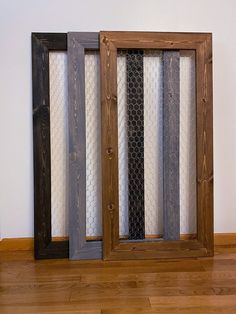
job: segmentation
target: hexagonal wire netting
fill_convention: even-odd
[[[99,53],[95,51],[88,51],[85,55],[85,98],[86,120],[86,233],[87,237],[91,239],[102,237],[102,221],[101,188],[102,184],[101,179],[101,117],[100,94],[100,68]]]
[[[143,197],[145,237],[161,235],[163,226],[162,219],[163,214],[162,189],[163,174],[162,169],[162,52],[155,50],[143,52],[143,113],[143,131],[144,135],[143,148],[144,164],[142,180],[143,184],[141,189],[144,193]],[[52,197],[52,236],[68,236],[68,203],[67,190],[68,182],[67,171],[68,167],[67,108],[67,57],[65,52],[51,52],[49,57],[50,65],[50,91],[51,153]],[[182,51],[180,57],[180,221],[181,233],[196,233],[196,148],[195,143],[196,138],[195,87],[195,54],[191,51]],[[95,52],[87,52],[85,58],[86,132],[86,160],[87,164],[86,189],[87,206],[86,211],[86,231],[88,238],[98,238],[102,236],[101,207],[101,131],[99,54]],[[119,204],[120,236],[128,239],[129,233],[129,174],[127,118],[127,52],[119,51],[117,61],[118,115],[119,176]],[[133,58],[131,53],[128,58]]]
[[[144,202],[143,208],[139,207],[135,220],[134,231],[136,225],[137,234],[131,238],[143,238],[139,230],[141,224],[145,233],[145,238],[161,237],[163,233],[163,172],[162,129],[163,83],[162,52],[157,50],[145,50],[144,52],[136,51],[119,51],[117,59],[118,115],[119,171],[119,204],[120,238],[130,238],[130,210],[135,193],[138,207],[140,199],[136,196],[144,193],[140,200]],[[192,233],[196,233],[196,126],[195,81],[195,56],[193,51],[180,51],[180,58],[180,180],[180,234]],[[138,139],[132,148],[132,135],[140,133],[142,141],[142,131],[144,138],[143,144]],[[135,128],[139,119],[143,119],[144,130]],[[133,174],[131,169],[133,167],[132,157],[138,167]],[[135,119],[136,115],[140,115],[134,124],[130,126],[130,119]],[[129,74],[130,68],[127,63],[133,62],[133,73]],[[139,90],[143,83],[143,93]],[[129,184],[133,175],[133,183]],[[140,83],[140,77],[144,81]],[[130,112],[133,117],[129,118]],[[140,208],[142,213],[140,218]]]
[[[51,147],[51,211],[52,237],[61,237],[68,236],[69,226],[68,195],[68,127],[67,122],[68,114],[67,110],[68,106],[67,81],[67,54],[64,52],[49,52],[49,66],[50,98],[50,125]]]

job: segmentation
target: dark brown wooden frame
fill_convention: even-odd
[[[100,32],[101,74],[102,108],[102,162],[103,184],[103,257],[107,260],[134,259],[213,256],[213,251],[213,125],[212,84],[212,35],[208,33],[165,33],[143,32]],[[197,240],[142,242],[144,241],[126,242],[119,242],[118,167],[117,97],[117,49],[129,49],[176,49],[195,50],[196,56],[196,84],[197,128]]]
[[[49,51],[67,51],[67,34],[63,33],[32,33],[32,66],[33,88],[33,125],[34,159],[34,247],[34,254],[36,259],[55,258],[67,258],[69,255],[69,241],[52,241],[51,230],[51,167],[50,144],[50,112],[49,89]]]
[[[69,200],[69,235],[70,259],[102,259],[102,245],[101,241],[86,241],[86,153],[85,98],[85,50],[99,50],[99,33],[79,32],[70,32],[68,35],[68,83],[69,105],[69,153],[70,157],[69,162],[69,189],[70,193]]]

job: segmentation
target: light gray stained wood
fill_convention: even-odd
[[[85,107],[85,49],[99,49],[99,37],[98,33],[68,33],[68,72],[69,122],[69,152],[70,156],[69,161],[69,232],[69,253],[70,259],[98,259],[102,257],[102,245],[101,241],[86,241],[86,140]]]
[[[163,155],[163,202],[164,206],[163,211],[163,236],[165,240],[180,240],[180,207],[179,184],[179,140],[180,118],[179,110],[180,102],[180,77],[179,62],[180,60],[179,51],[163,51]]]

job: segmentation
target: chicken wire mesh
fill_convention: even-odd
[[[67,111],[68,107],[67,80],[67,52],[49,52],[49,59],[50,97],[50,119],[51,141],[51,225],[53,237],[61,237],[68,236],[68,224],[69,219],[68,204],[68,127],[67,123],[68,115]],[[102,237],[101,208],[101,133],[100,98],[99,53],[95,51],[92,52],[88,51],[85,55],[85,100],[86,122],[86,234],[88,239]]]
[[[129,230],[128,225],[128,157],[127,153],[128,149],[127,135],[126,124],[127,126],[126,87],[126,53],[120,50],[117,56],[117,100],[118,122],[118,157],[119,179],[119,232],[121,237],[124,238],[128,237]]]
[[[146,237],[154,237],[163,233],[163,147],[162,138],[163,134],[162,115],[163,88],[162,83],[162,56],[161,51],[153,50],[154,51],[148,50],[144,52],[144,132],[144,172],[145,176],[144,180],[145,184],[145,229]]]
[[[51,147],[51,225],[52,237],[59,237],[68,236],[69,213],[68,212],[68,127],[67,122],[68,114],[67,110],[68,106],[67,83],[67,54],[64,52],[49,52],[49,66],[50,114],[50,125]]]
[[[130,231],[130,195],[132,200],[134,192],[136,199],[143,191],[144,207],[144,215],[139,219],[141,217],[135,217],[137,228],[137,238],[141,239],[139,230],[140,224],[145,232],[145,237],[150,238],[161,237],[163,233],[163,141],[163,120],[162,116],[163,96],[163,81],[162,52],[155,50],[145,50],[144,53],[137,51],[135,52],[119,51],[117,58],[117,82],[118,104],[118,131],[119,185],[119,232],[121,238],[128,238]],[[180,166],[179,170],[180,174],[180,233],[196,233],[196,126],[195,81],[195,57],[193,52],[183,51],[180,55],[180,148]],[[132,113],[134,119],[142,118],[144,123],[144,139],[143,143],[144,153],[144,163],[141,157],[144,168],[144,190],[130,188],[130,151],[129,143],[130,139],[129,124],[129,92],[133,95],[135,100],[130,109],[134,110],[133,105],[137,102],[135,109]],[[127,66],[127,62],[130,62],[130,58],[142,58],[142,67],[137,74],[137,67],[131,76],[133,84],[129,83],[130,70]],[[134,178],[138,184],[143,184],[136,180],[143,181],[142,174],[142,166],[138,163],[142,175],[138,175],[139,171],[134,174]],[[140,109],[140,88],[143,83],[143,117]],[[140,139],[137,138],[136,145],[139,145],[136,149],[137,157],[140,152]],[[140,76],[143,81],[141,85],[135,81],[140,80]]]
[[[95,51],[87,52],[85,54],[85,96],[86,128],[86,236],[91,239],[95,239],[102,236],[102,229],[101,194],[101,123],[100,88],[100,68],[99,53]]]
[[[162,100],[162,55],[161,51],[152,50],[143,52],[143,89],[144,153],[144,217],[143,222],[146,238],[161,235],[163,227],[162,174]],[[68,201],[67,192],[68,181],[67,172],[68,166],[67,90],[67,56],[65,52],[50,52],[49,57],[50,99],[51,156],[51,199],[52,233],[53,237],[68,235]],[[181,51],[180,56],[180,233],[196,233],[196,119],[195,96],[195,56],[193,51]],[[86,52],[85,59],[86,144],[86,233],[88,238],[98,238],[102,237],[101,206],[101,137],[100,86],[99,53],[94,52]],[[119,215],[120,235],[123,239],[129,236],[128,160],[127,103],[127,52],[119,51],[117,59],[118,116],[119,178]]]
[[[127,87],[126,91],[127,103],[127,127],[128,149],[128,203],[129,209],[128,213],[129,227],[129,239],[141,239],[145,237],[144,218],[144,114],[143,97],[144,99],[143,90],[143,50],[128,50],[126,54],[127,63],[126,64]]]
[[[195,52],[191,50],[187,51],[180,51],[180,228],[181,234],[196,234],[197,230],[196,214],[197,212],[197,198],[196,175],[196,97],[195,92]]]

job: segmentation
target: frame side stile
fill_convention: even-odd
[[[85,103],[85,49],[89,49],[92,47],[98,49],[98,33],[79,33],[73,32],[68,34],[68,65],[69,113],[69,148],[70,152],[69,169],[69,185],[70,230],[70,259],[94,259],[101,258],[101,242],[97,241],[87,242],[86,239],[86,146]]]
[[[213,82],[212,77],[213,79],[212,60],[213,56],[212,55],[212,34],[209,33],[207,43],[207,56],[206,54],[207,62],[207,72],[208,78],[207,82],[209,105],[209,111],[207,124],[209,129],[209,145],[207,146],[209,150],[209,161],[210,165],[209,174],[208,180],[210,185],[210,202],[211,206],[208,215],[209,229],[208,238],[208,242],[207,246],[209,255],[212,256],[214,255],[214,202],[213,198],[214,188],[214,174],[213,151],[214,146],[213,139]]]
[[[107,59],[106,46],[104,42],[104,37],[101,31],[100,36],[100,54],[101,58],[100,63],[101,71],[100,69],[101,85],[101,106],[102,112],[101,110],[102,124],[102,146],[101,150],[102,154],[102,201],[103,223],[103,239],[104,237],[103,246],[103,258],[106,259],[110,252],[111,244],[111,236],[110,236],[112,225],[111,227],[111,222],[109,213],[107,209],[107,204],[109,203],[107,191],[108,182],[108,178],[107,159],[106,154],[107,140],[106,136],[107,132],[106,125],[106,121],[107,117],[106,112],[107,101],[106,97],[107,89],[107,82],[106,69]]]
[[[110,253],[118,243],[119,239],[119,211],[118,188],[118,162],[117,119],[117,86],[116,75],[111,75],[112,73],[116,73],[116,48],[112,43],[108,43],[106,36],[105,37],[101,31],[100,36],[101,70],[101,86],[102,108],[102,173],[103,180],[102,184],[103,224],[103,234],[105,241],[103,241],[103,255],[104,259],[109,259]]]
[[[35,251],[35,258],[42,258],[44,255],[44,251],[51,239],[51,186],[50,145],[50,131],[49,86],[49,79],[47,71],[49,66],[48,55],[48,48],[32,33],[32,64],[33,86],[33,112],[34,152],[34,195],[35,217],[34,221]]]
[[[199,85],[198,83],[199,89],[197,93],[198,99],[197,129],[198,133],[198,138],[197,142],[198,148],[198,200],[198,236],[199,240],[207,249],[207,255],[212,256],[214,251],[213,244],[214,246],[213,239],[213,121],[212,90],[212,52],[211,35],[208,35],[203,42],[199,45],[198,54],[199,70],[198,75]]]
[[[78,44],[75,35],[68,33],[68,77],[69,113],[69,162],[69,227],[70,248],[69,252],[71,260],[83,246],[81,243],[81,236],[84,237],[85,233],[84,224],[86,205],[86,164],[85,151],[86,147],[85,130],[85,119],[84,96],[84,48]],[[80,137],[81,142],[77,139]]]
[[[112,166],[115,175],[113,177],[111,173],[112,183],[112,197],[114,201],[114,217],[113,224],[114,226],[112,242],[112,250],[118,245],[119,241],[119,185],[118,178],[119,174],[118,161],[118,121],[117,98],[117,49],[115,45],[111,44],[110,47],[110,72],[115,74],[110,76],[111,91],[110,89],[111,101],[111,138],[113,150]]]
[[[35,237],[34,254],[36,259],[59,258],[63,258],[68,257],[68,241],[52,241],[51,230],[51,166],[50,143],[50,111],[49,88],[49,50],[66,50],[66,34],[62,33],[55,34],[51,33],[32,33],[32,69],[33,91],[33,135],[34,157],[34,239]]]

